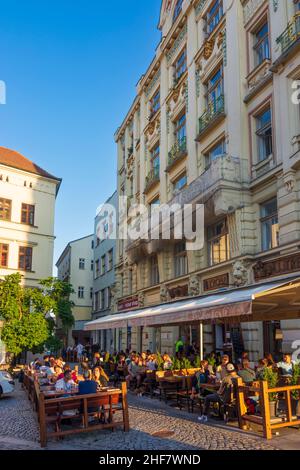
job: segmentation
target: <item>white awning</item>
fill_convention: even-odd
[[[284,287],[291,290],[297,298],[300,287],[300,278],[286,282],[280,281],[257,285],[246,288],[241,288],[230,291],[226,291],[214,294],[182,300],[146,308],[118,313],[106,316],[85,324],[85,331],[104,330],[114,328],[125,328],[128,326],[149,326],[174,325],[187,322],[195,322],[235,318],[239,321],[254,321],[252,316],[255,303],[255,299],[257,299],[257,306],[263,311],[269,312],[271,308],[275,308],[274,300],[268,304],[268,298],[272,293],[278,296],[279,288]],[[294,315],[300,315],[300,308],[295,302],[293,310]],[[281,295],[281,301],[285,297]],[[261,299],[265,294],[266,298]]]

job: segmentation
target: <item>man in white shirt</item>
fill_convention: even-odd
[[[64,377],[56,382],[55,388],[57,391],[61,391],[70,392],[76,385],[72,378],[72,374],[71,370],[66,370],[64,373]]]
[[[77,357],[79,362],[81,362],[83,350],[84,350],[84,346],[80,343],[79,342],[75,349],[77,353]]]

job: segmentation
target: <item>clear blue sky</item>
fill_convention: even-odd
[[[135,95],[135,85],[148,66],[153,57],[161,35],[157,28],[161,0],[8,0],[0,0],[1,25],[0,30],[0,79],[7,83],[7,104],[0,106],[0,145],[17,150],[53,174],[63,179],[56,206],[56,227],[55,261],[67,242],[92,232],[94,215],[98,205],[106,200],[116,188],[116,149],[113,134],[122,121]]]

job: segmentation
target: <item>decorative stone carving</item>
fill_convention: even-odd
[[[200,295],[200,282],[198,276],[194,275],[189,278],[188,295],[191,296],[196,296]]]
[[[251,18],[255,13],[261,6],[263,4],[264,0],[248,0],[248,1],[243,8],[244,18],[244,24],[246,24]]]
[[[140,292],[138,295],[138,299],[139,307],[143,308],[145,305],[145,296],[144,292]]]
[[[170,301],[170,294],[168,288],[165,284],[162,284],[160,287],[160,301],[162,302],[166,302]]]
[[[233,280],[233,284],[237,287],[241,287],[249,283],[250,264],[249,263],[242,260],[237,260],[233,265],[233,270],[232,274]]]
[[[283,175],[283,180],[285,187],[286,191],[289,193],[291,193],[295,188],[296,183],[295,178],[296,171],[294,170],[290,170]]]

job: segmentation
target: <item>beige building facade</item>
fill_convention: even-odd
[[[58,278],[71,284],[74,291],[69,298],[74,304],[72,311],[75,321],[73,328],[69,331],[68,340],[68,346],[80,343],[84,345],[90,341],[90,335],[84,332],[84,327],[85,323],[91,320],[92,316],[93,294],[94,250],[94,238],[92,234],[85,237],[69,242],[56,263]]]
[[[205,242],[202,250],[187,252],[185,240],[148,242],[119,240],[117,250],[115,311],[120,311],[160,304],[187,297],[204,295],[273,280],[286,280],[300,275],[300,120],[298,93],[300,74],[300,2],[292,0],[163,0],[159,24],[162,36],[153,61],[138,83],[135,99],[115,137],[118,149],[118,194],[129,198],[130,204],[139,203],[149,207],[158,203],[202,203],[205,207]],[[234,338],[256,360],[269,350],[275,354],[291,350],[292,341],[300,338],[300,320],[284,320],[233,324],[222,322],[204,325],[204,351],[223,350],[223,345]],[[180,327],[164,326],[157,328],[141,327],[122,329],[122,348],[162,350],[173,353],[175,343],[181,335],[187,341],[199,341],[199,329],[186,324]],[[121,217],[131,220],[129,209]]]

